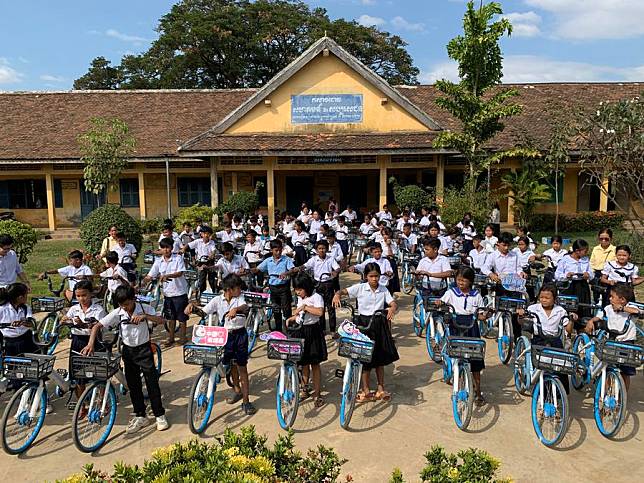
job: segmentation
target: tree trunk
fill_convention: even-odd
[[[558,185],[559,185],[558,180],[558,176],[559,172],[558,167],[558,160],[555,165],[555,201],[556,205],[555,226],[555,235],[558,235],[558,231],[559,211],[559,206]]]

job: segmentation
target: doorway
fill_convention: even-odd
[[[285,180],[286,190],[286,208],[287,212],[297,217],[300,214],[302,202],[306,202],[309,207],[312,207],[313,197],[314,180],[313,176],[286,176]]]
[[[100,201],[100,206],[104,205],[106,201],[106,195],[104,191],[98,196],[90,192],[85,189],[84,181],[81,178],[80,183],[80,190],[81,212],[81,220],[83,220],[95,209],[99,206],[99,199]]]
[[[345,209],[347,205],[351,205],[353,209],[359,213],[368,209],[368,201],[367,190],[368,178],[364,175],[355,175],[351,176],[339,176],[340,194],[338,202],[339,202],[339,211],[341,212]]]

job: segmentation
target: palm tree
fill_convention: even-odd
[[[542,182],[542,177],[536,177],[533,171],[527,169],[523,169],[518,172],[510,172],[502,177],[502,183],[501,188],[509,190],[508,197],[512,199],[514,203],[512,209],[521,226],[526,226],[533,213],[538,202],[550,200],[551,194],[548,185]]]

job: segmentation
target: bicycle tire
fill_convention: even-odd
[[[412,324],[414,332],[418,337],[422,337],[424,326],[424,310],[422,298],[416,297],[414,301],[414,305],[412,309]]]
[[[617,434],[625,421],[627,402],[627,394],[624,381],[618,370],[614,368],[609,368],[606,373],[606,388],[614,389],[611,391],[605,390],[604,400],[601,400],[601,384],[602,378],[598,376],[595,386],[593,408],[594,418],[598,429],[603,436],[610,439]],[[616,416],[613,417],[614,422],[611,428],[606,425],[603,418],[606,414],[606,409]],[[610,381],[613,381],[611,385]]]
[[[593,350],[592,346],[589,346],[590,338],[587,334],[582,333],[577,335],[573,341],[572,352],[579,356],[581,363],[580,368],[583,367],[583,372],[578,370],[573,373],[571,377],[571,384],[578,391],[583,389],[585,385],[590,384],[590,370],[592,363],[592,356]],[[588,346],[584,349],[582,349],[583,346]]]
[[[299,376],[295,365],[289,364],[285,367],[286,373],[286,380],[284,383],[284,391],[280,396],[279,385],[279,377],[277,382],[276,399],[276,411],[279,424],[282,429],[287,430],[293,426],[297,416],[299,405]]]
[[[340,412],[340,424],[343,429],[348,429],[355,406],[358,391],[359,391],[361,372],[361,364],[351,363],[347,365],[347,370],[351,372],[348,377],[345,375],[346,384],[343,384]]]
[[[442,318],[434,318],[434,335],[432,338],[429,326],[433,322],[428,321],[426,329],[426,347],[431,360],[438,364],[442,364],[443,360],[442,350],[445,340],[445,327]]]
[[[521,336],[517,341],[514,350],[514,381],[515,387],[518,393],[525,396],[529,393],[530,380],[531,374],[531,344],[526,336]]]
[[[5,452],[12,455],[16,455],[24,453],[33,443],[37,437],[43,425],[46,414],[46,410],[48,398],[45,386],[41,395],[40,405],[35,420],[29,417],[29,410],[34,397],[37,393],[38,387],[38,383],[30,383],[23,386],[16,391],[5,408],[2,418],[0,430],[3,448]],[[13,423],[17,424],[17,430],[27,429],[28,431],[24,442],[15,446],[10,438],[13,433],[10,429]],[[27,397],[26,409],[22,410],[17,418],[15,417],[18,412],[23,395],[27,390],[32,391]]]
[[[112,384],[109,384],[108,393],[108,398],[109,410],[104,416],[102,413],[102,404],[103,396],[106,385],[106,381],[95,381],[85,389],[80,397],[74,410],[72,424],[72,434],[74,443],[78,450],[85,453],[92,453],[104,446],[108,439],[115,422],[117,410],[117,399],[115,390]],[[81,424],[92,425],[101,425],[106,418],[107,422],[97,441],[92,444],[86,444],[83,439],[82,428]],[[86,400],[88,400],[87,414],[81,419],[80,414]]]
[[[503,312],[499,321],[499,324],[503,324],[504,329],[504,333],[503,337],[497,339],[498,356],[502,364],[507,365],[512,356],[513,345],[514,343],[513,336],[512,319],[510,314],[506,312]]]
[[[452,407],[454,420],[458,428],[464,431],[468,428],[472,416],[474,399],[473,394],[473,382],[471,370],[468,365],[458,361],[459,367],[459,377],[457,383],[457,391],[455,395],[452,391]]]
[[[532,401],[531,408],[533,428],[541,443],[549,447],[557,445],[564,437],[569,425],[569,405],[568,398],[561,382],[558,377],[550,375],[544,375],[543,379],[544,393],[544,407],[541,411],[542,415],[549,420],[559,421],[559,424],[552,437],[544,435],[543,422],[540,422],[540,410],[539,406],[540,398],[540,383],[535,383],[532,393]]]
[[[403,265],[403,272],[401,278],[401,287],[404,293],[408,295],[412,293],[414,289],[413,278],[411,274],[407,265]]]
[[[203,367],[194,380],[190,392],[187,410],[187,420],[190,431],[194,434],[201,434],[207,427],[214,404],[214,397],[217,385],[216,382],[213,386],[213,391],[210,398],[207,397],[207,393],[210,375],[213,368]]]
[[[151,350],[153,355],[155,367],[159,375],[161,375],[163,363],[163,359],[161,346],[155,342],[151,342]]]

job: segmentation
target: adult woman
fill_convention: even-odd
[[[103,240],[99,254],[98,258],[102,258],[105,262],[105,256],[111,251],[118,245],[118,241],[116,236],[119,231],[118,227],[115,225],[111,225],[108,230],[108,234]]]
[[[493,228],[494,232],[494,236],[499,237],[500,235],[500,208],[498,202],[496,202],[490,214],[489,221]]]

